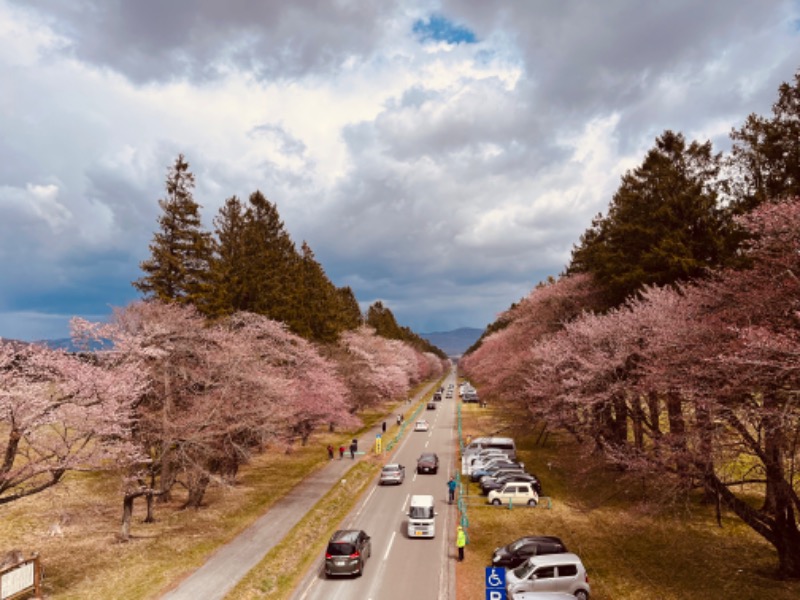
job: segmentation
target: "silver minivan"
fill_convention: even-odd
[[[517,594],[521,592],[562,592],[571,594],[580,600],[588,600],[590,593],[589,579],[585,569],[579,557],[572,553],[563,553],[559,554],[537,555],[530,557],[521,566],[506,572],[506,584],[509,594]]]

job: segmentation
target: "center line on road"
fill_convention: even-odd
[[[383,559],[385,561],[387,560],[389,553],[396,535],[396,532],[393,532],[391,538],[384,556]]]

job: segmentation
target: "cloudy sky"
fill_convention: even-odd
[[[363,307],[381,299],[402,323],[421,333],[484,326],[546,276],[562,272],[573,245],[598,212],[605,212],[623,173],[639,164],[657,136],[668,128],[727,150],[730,128],[740,126],[749,113],[768,115],[780,82],[790,81],[800,65],[800,0],[602,0],[291,0],[0,0],[0,337],[28,340],[67,337],[69,317],[77,315],[96,320],[139,297],[130,282],[140,277],[139,263],[148,256],[168,167],[183,152],[197,180],[196,194],[207,228],[224,199],[260,190],[276,205],[296,245],[306,239],[336,286],[351,285]]]

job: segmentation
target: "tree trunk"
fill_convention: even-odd
[[[130,537],[131,520],[133,511],[133,506],[134,496],[130,495],[125,495],[123,501],[123,511],[120,535],[121,540],[128,541]]]
[[[201,506],[204,495],[210,481],[210,478],[208,474],[203,472],[194,474],[189,478],[188,495],[184,508],[193,508],[197,509]]]
[[[642,405],[642,399],[638,394],[634,394],[631,400],[631,410],[630,410],[632,425],[632,429],[635,448],[640,451],[644,449],[644,411]]]

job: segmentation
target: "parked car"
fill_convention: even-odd
[[[568,553],[567,548],[560,538],[553,536],[524,536],[504,546],[495,549],[492,558],[492,565],[512,569],[519,566],[532,556],[538,556],[547,554]]]
[[[405,477],[405,468],[403,465],[392,463],[384,465],[381,471],[379,481],[379,485],[390,484],[402,484]]]
[[[417,473],[430,473],[434,474],[438,473],[439,461],[438,455],[434,453],[422,453],[417,462]]]
[[[435,402],[428,402],[427,405],[427,410],[434,410],[436,409],[436,405]]]
[[[429,423],[425,420],[419,420],[415,422],[414,431],[429,431]]]
[[[481,481],[482,477],[494,476],[503,471],[512,472],[524,472],[524,466],[520,463],[513,462],[502,459],[501,460],[489,462],[486,466],[474,469],[470,471],[470,480],[474,482]]]
[[[532,483],[538,495],[542,496],[542,488],[541,484],[535,475],[524,472],[518,473],[506,473],[501,476],[485,478],[480,481],[481,490],[483,495],[488,495],[489,491],[502,488],[506,483],[515,482],[528,482]]]
[[[507,483],[500,489],[489,491],[487,502],[494,505],[508,504],[517,505],[527,504],[531,506],[538,504],[538,495],[530,482]]]
[[[507,591],[517,599],[520,592],[561,592],[571,594],[580,600],[588,600],[590,593],[589,578],[579,556],[569,553],[535,556],[530,558],[517,568],[507,571],[506,576]]]
[[[325,554],[325,576],[363,574],[365,560],[371,555],[371,538],[362,530],[337,530],[330,539]]]
[[[560,592],[518,592],[512,594],[510,598],[512,600],[576,600],[575,596],[571,594]]]

